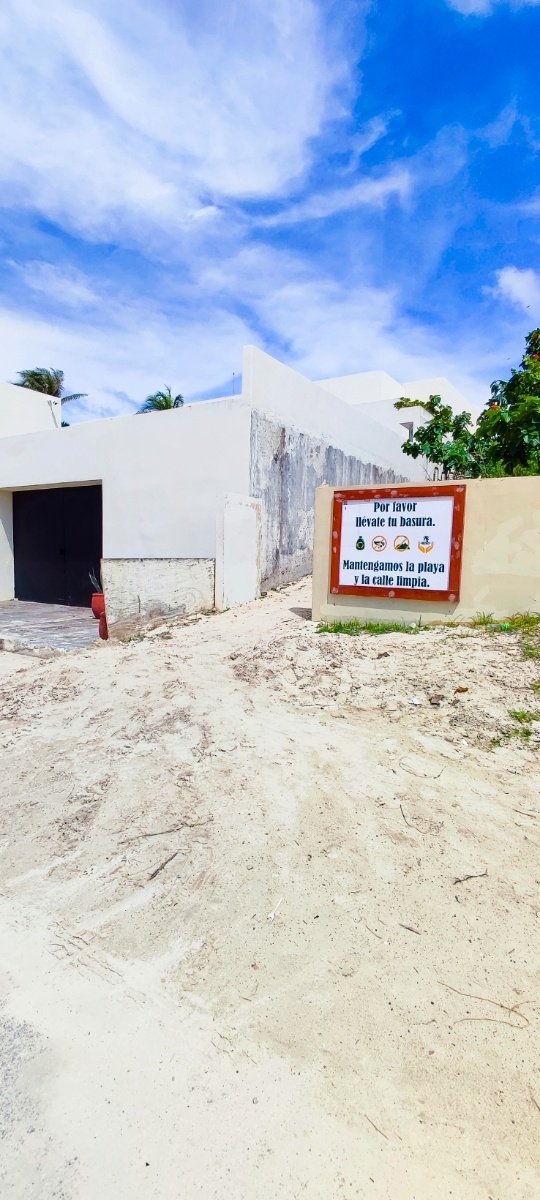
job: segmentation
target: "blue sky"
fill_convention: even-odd
[[[402,380],[446,373],[474,403],[487,397],[490,382],[518,364],[525,334],[540,322],[540,99],[536,48],[540,42],[540,0],[272,0],[115,0],[4,0],[0,13],[1,205],[0,377],[12,379],[19,368],[46,365],[64,368],[69,389],[89,392],[88,400],[70,411],[70,420],[129,411],[152,390],[169,384],[190,398],[230,393],[232,374],[241,371],[241,345],[251,341],[314,378],[383,368]]]

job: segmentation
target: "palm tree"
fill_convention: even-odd
[[[61,399],[62,404],[83,398],[87,395],[85,393],[78,393],[67,395],[63,395],[64,383],[64,371],[49,368],[35,368],[18,372],[19,378],[15,385]]]
[[[166,387],[164,390],[155,392],[147,397],[143,405],[137,410],[138,414],[152,412],[162,411],[181,408],[184,403],[184,397],[180,394],[173,397],[172,392],[170,387]]]

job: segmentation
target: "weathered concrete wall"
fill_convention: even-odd
[[[329,446],[339,447],[345,454],[382,468],[408,480],[425,479],[425,473],[422,463],[405,455],[401,448],[404,437],[397,412],[394,428],[387,428],[367,412],[336,395],[255,347],[249,346],[244,348],[243,371],[243,398],[253,409],[286,427],[301,430],[308,436]]]
[[[202,611],[211,611],[214,606],[214,561],[201,559],[103,559],[102,564],[102,577],[109,630],[114,635],[121,635],[154,617],[175,615],[186,616]]]
[[[391,470],[365,462],[330,445],[324,441],[283,425],[253,410],[251,422],[251,442],[250,495],[262,501],[261,558],[261,585],[263,589],[295,581],[310,573],[312,561],[315,491],[322,483],[335,484],[341,487],[360,485],[367,486],[398,482],[400,478]]]

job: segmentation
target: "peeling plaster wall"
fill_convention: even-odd
[[[338,447],[346,454],[410,480],[426,480],[422,462],[408,457],[402,452],[403,432],[397,413],[391,429],[366,410],[366,404],[354,405],[341,398],[255,347],[249,346],[244,349],[242,396],[251,408],[286,427],[300,430],[308,436],[329,446]]]
[[[158,616],[186,616],[203,611],[211,611],[214,607],[214,561],[201,559],[153,559],[103,559],[101,570],[106,603],[107,618],[110,632],[116,635]]]
[[[251,420],[251,446],[250,495],[262,501],[261,558],[261,585],[263,589],[295,581],[310,573],[312,564],[315,489],[323,483],[334,484],[342,487],[358,485],[373,486],[401,481],[402,477],[388,469],[365,462],[330,445],[323,440],[284,426],[253,410]]]

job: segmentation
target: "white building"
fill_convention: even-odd
[[[61,424],[61,400],[9,383],[0,382],[0,438],[21,434],[60,428]]]
[[[403,394],[421,398],[434,390],[465,404],[446,380],[401,384],[383,372],[373,372],[314,383],[252,346],[244,350],[242,395],[187,404],[180,410],[92,421],[61,429],[60,404],[48,397],[7,384],[0,386],[0,597],[73,604],[90,603],[89,573],[101,569],[110,626],[164,612],[187,613],[224,607],[256,597],[260,591],[301,577],[311,570],[314,489],[322,482],[365,485],[426,478],[423,465],[400,450],[412,424],[422,423],[421,409],[396,411],[392,403]]]

